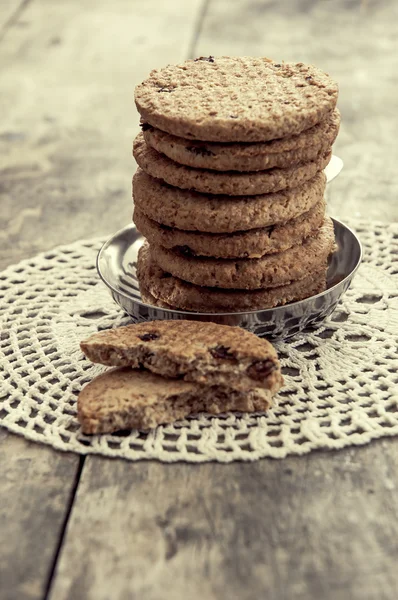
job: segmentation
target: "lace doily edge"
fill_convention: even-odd
[[[179,450],[175,452],[169,451],[161,453],[151,450],[135,451],[135,457],[128,456],[123,450],[112,449],[108,451],[105,447],[93,448],[89,446],[82,448],[71,448],[70,444],[57,440],[52,439],[13,423],[2,420],[0,426],[12,433],[19,435],[32,442],[44,444],[59,451],[72,453],[81,456],[103,456],[113,458],[122,458],[131,462],[136,462],[144,460],[157,460],[163,463],[193,463],[198,464],[216,462],[225,464],[237,461],[250,462],[265,458],[276,459],[282,459],[292,456],[303,456],[315,450],[341,450],[345,448],[364,446],[375,440],[398,436],[398,426],[393,426],[387,429],[368,431],[365,437],[363,433],[350,435],[350,443],[344,438],[334,440],[326,435],[318,437],[316,442],[312,441],[301,444],[296,444],[291,449],[283,448],[276,448],[262,452],[258,450],[251,450],[245,451],[241,449],[228,451],[217,450],[217,456],[191,453],[187,456]]]

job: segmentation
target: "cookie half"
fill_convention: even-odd
[[[134,222],[141,233],[150,243],[179,251],[186,256],[204,256],[220,258],[259,258],[266,254],[281,252],[295,245],[300,244],[308,237],[316,234],[323,222],[325,214],[325,203],[322,199],[310,210],[297,218],[285,223],[264,228],[227,234],[218,234],[184,231],[162,225],[148,218],[139,208],[135,208],[133,218]]]
[[[258,171],[276,167],[283,168],[311,161],[328,151],[336,139],[339,130],[340,114],[337,108],[321,122],[309,129],[297,135],[286,138],[278,139],[263,143],[219,143],[191,141],[167,133],[153,127],[146,123],[142,123],[143,134],[147,145],[176,162],[190,167],[222,171]]]
[[[323,170],[329,162],[331,157],[330,147],[326,152],[310,162],[282,169],[278,168],[247,173],[242,173],[233,171],[223,172],[192,168],[175,162],[147,145],[141,131],[136,138],[134,142],[133,154],[138,164],[145,172],[153,177],[160,179],[177,188],[193,190],[207,194],[246,195],[264,194],[298,186],[308,180],[313,178],[317,172]]]
[[[202,194],[189,190],[178,189],[148,175],[139,168],[133,177],[133,193],[135,205],[149,218],[170,227],[190,231],[198,231],[213,233],[225,233],[266,227],[293,219],[309,210],[323,199],[326,183],[326,177],[323,172],[318,173],[310,180],[297,187],[274,193],[254,196],[215,196]]]
[[[110,366],[128,366],[134,368],[144,368],[164,377],[179,378],[209,386],[219,385],[229,389],[248,390],[258,386],[275,392],[281,387],[282,379],[277,353],[270,343],[239,327],[229,327],[213,323],[203,323],[196,321],[167,320],[145,322],[100,332],[81,343],[81,349],[89,360]]]
[[[114,368],[100,375],[83,388],[78,398],[78,418],[84,434],[99,434],[131,429],[148,430],[160,425],[174,422],[190,415],[204,412],[216,415],[230,411],[249,412],[266,411],[271,403],[272,395],[269,390],[258,388],[243,392],[215,387],[203,386],[197,383],[174,379],[167,379],[146,371],[139,371],[128,368]]]
[[[170,65],[161,69],[153,70],[148,78],[135,88],[136,106],[144,121],[164,131],[183,138],[219,142],[261,142],[298,134],[322,121],[335,108],[338,94],[338,86],[328,75],[317,68],[299,63],[279,63],[263,57],[213,57],[209,56],[187,61],[178,65]]]
[[[318,271],[324,266],[334,246],[334,231],[333,224],[330,218],[326,218],[316,235],[307,239],[301,244],[288,249],[281,253],[265,255],[261,258],[255,259],[219,259],[199,257],[187,257],[183,253],[167,249],[157,245],[150,244],[150,252],[152,260],[160,266],[162,270],[188,282],[201,286],[216,287],[230,289],[257,289],[285,285]]]
[[[326,289],[326,264],[320,271],[288,285],[265,289],[245,291],[203,287],[188,283],[165,272],[155,263],[151,259],[148,246],[144,245],[140,250],[138,255],[137,276],[139,281],[142,299],[146,303],[165,308],[207,313],[228,312],[239,312],[271,308],[307,298],[322,292]]]

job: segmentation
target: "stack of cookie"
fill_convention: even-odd
[[[203,312],[254,310],[272,307],[311,296],[325,289],[327,261],[334,245],[333,224],[325,214],[324,194],[326,178],[323,172],[331,157],[331,147],[339,130],[339,114],[336,108],[338,87],[327,75],[315,67],[302,64],[277,63],[265,58],[201,58],[155,71],[136,90],[135,101],[142,118],[142,131],[134,142],[134,156],[139,166],[133,180],[134,223],[147,240],[139,254],[137,274],[144,300],[156,305]]]

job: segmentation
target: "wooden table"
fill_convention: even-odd
[[[133,87],[154,67],[191,56],[232,54],[269,56],[318,64],[340,81],[340,107],[343,123],[336,151],[345,160],[345,168],[329,195],[330,214],[387,221],[398,220],[397,121],[398,58],[397,35],[398,7],[396,0],[234,0],[56,0],[2,0],[0,7],[0,100],[1,190],[0,268],[58,244],[110,233],[131,221],[132,140],[139,127],[133,103]],[[167,599],[312,600],[396,600],[398,591],[398,497],[396,490],[398,447],[395,439],[382,440],[364,447],[247,464],[166,465],[155,462],[134,463],[65,454],[27,441],[0,428],[0,600],[42,599],[149,600]]]

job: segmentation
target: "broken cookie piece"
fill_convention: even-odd
[[[276,351],[268,341],[240,328],[205,322],[182,320],[173,321],[152,321],[100,332],[81,342],[81,349],[89,360],[109,366],[143,368],[167,378],[178,378],[208,386],[221,386],[227,389],[243,392],[258,388],[269,390],[273,394],[279,390],[283,382],[280,366]]]
[[[126,367],[111,369],[97,377],[82,389],[78,399],[78,418],[84,434],[99,434],[131,429],[148,430],[162,424],[172,423],[189,415],[204,412],[216,415],[231,411],[247,412],[266,411],[270,404],[271,391],[257,388],[247,392],[228,390],[215,386],[210,387],[178,379],[167,379],[144,370],[136,370]]]

